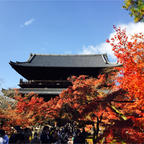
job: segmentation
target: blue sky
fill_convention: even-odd
[[[9,64],[9,60],[16,61],[26,61],[31,53],[46,54],[73,54],[88,53],[84,51],[86,50],[88,51],[91,46],[98,49],[98,46],[105,42],[105,41],[113,31],[113,25],[127,25],[133,22],[133,19],[131,18],[126,10],[122,9],[123,0],[73,0],[55,0],[51,1],[49,0],[45,1],[23,0],[8,1],[0,0],[0,61],[1,68],[0,73],[0,88],[12,88],[16,87],[22,77],[11,68]],[[98,51],[90,52],[91,53],[95,53]]]

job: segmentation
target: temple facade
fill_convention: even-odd
[[[27,80],[20,79],[19,86],[20,86],[19,91],[22,94],[26,94],[30,92],[33,92],[42,96],[47,100],[48,100],[52,97],[59,95],[60,92],[72,84],[66,79],[69,77],[75,75],[75,76],[84,75],[88,75],[94,77],[96,77],[106,69],[110,69],[114,67],[119,66],[118,64],[113,64],[109,62],[106,54],[88,55],[49,55],[31,54],[29,58],[26,62],[14,62],[10,61],[10,65],[22,76]]]

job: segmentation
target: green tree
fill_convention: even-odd
[[[130,16],[133,16],[134,18],[134,20],[135,22],[144,21],[144,0],[124,0],[124,4],[123,8],[129,11],[130,12]]]

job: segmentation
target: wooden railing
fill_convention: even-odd
[[[46,88],[44,87],[53,88],[65,88],[71,85],[71,82],[70,82],[66,80],[33,80],[23,81],[21,78],[20,81],[19,86],[23,88]]]

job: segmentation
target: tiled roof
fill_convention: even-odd
[[[47,55],[31,54],[30,58],[25,62],[15,62],[17,63],[10,62],[11,65],[12,63],[18,65],[32,67],[93,67],[111,67],[118,66],[118,64],[113,64],[109,63],[108,59],[106,54],[88,55]]]

